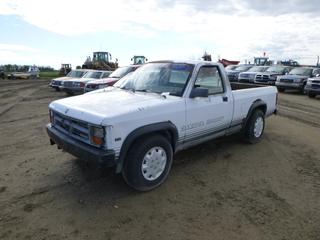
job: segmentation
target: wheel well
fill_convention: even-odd
[[[174,152],[175,148],[175,144],[176,145],[173,132],[167,129],[165,130],[160,130],[146,133],[139,136],[132,141],[129,148],[131,148],[131,147],[135,142],[140,140],[141,139],[151,135],[157,135],[157,134],[162,136],[166,138],[170,143],[173,149]]]
[[[139,141],[141,139],[151,135],[160,135],[166,138],[172,146],[173,152],[175,152],[176,147],[176,143],[178,139],[177,131],[176,133],[173,129],[168,128],[164,128],[158,130],[148,131],[144,133],[140,134],[136,137],[131,138],[126,144],[127,138],[120,151],[119,161],[118,162],[116,168],[116,173],[120,173],[122,169],[123,164],[128,152],[135,142]]]
[[[262,105],[257,107],[252,111],[252,113],[257,110],[261,110],[265,115],[266,113],[267,108],[266,105]]]

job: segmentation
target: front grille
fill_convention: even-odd
[[[87,123],[67,117],[59,113],[55,112],[53,112],[53,126],[58,130],[72,137],[73,138],[89,144],[91,144],[90,141],[90,128]]]
[[[316,84],[312,84],[312,86],[311,84],[312,88],[319,89],[320,87],[320,85]]]
[[[320,81],[318,80],[313,80],[312,83],[320,84]]]
[[[280,79],[280,82],[287,83],[293,83],[293,80],[291,79]]]
[[[256,76],[255,80],[258,81],[262,82],[269,81],[270,80],[270,76],[268,75],[263,75],[259,74],[261,75],[256,75]]]
[[[237,78],[236,75],[228,75],[228,77],[230,81],[234,81],[238,79]]]
[[[73,87],[73,81],[65,81],[63,84],[64,87]]]

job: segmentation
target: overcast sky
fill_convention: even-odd
[[[109,51],[114,58],[118,58],[121,65],[129,64],[132,55],[146,55],[150,60],[169,59],[199,59],[204,51],[211,53],[215,61],[218,57],[234,60],[252,60],[254,56],[260,56],[265,52],[271,58],[275,60],[291,58],[305,64],[315,64],[320,51],[320,10],[318,0],[225,0],[221,1],[205,0],[115,0],[111,1],[103,0],[82,1],[78,0],[0,0],[0,64],[9,63],[50,65],[57,68],[61,62],[72,63],[74,67],[82,64],[87,56],[98,50]]]

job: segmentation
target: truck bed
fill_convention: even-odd
[[[256,84],[250,83],[243,83],[231,82],[230,85],[231,85],[231,89],[234,90],[240,90],[245,89],[256,88],[267,87],[271,87],[267,85]]]
[[[239,83],[231,83],[232,92],[234,100],[234,116],[236,116],[236,121],[242,119],[246,117],[251,106],[256,100],[261,100],[267,104],[266,114],[267,116],[273,114],[275,109],[272,107],[276,105],[276,98],[275,96],[277,92],[277,88],[273,86],[255,84]]]

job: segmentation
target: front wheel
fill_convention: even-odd
[[[122,172],[123,177],[127,184],[133,188],[139,191],[148,191],[153,189],[157,187],[163,183],[167,178],[171,168],[173,157],[173,152],[172,147],[168,140],[161,135],[154,135],[156,136],[149,135],[135,142],[131,147],[127,154]]]
[[[260,110],[256,110],[251,116],[247,123],[247,124],[245,128],[245,140],[250,143],[252,144],[256,143],[260,141],[263,135],[265,126],[265,118],[264,113]]]
[[[316,94],[310,93],[308,93],[309,98],[315,98],[316,96]]]

